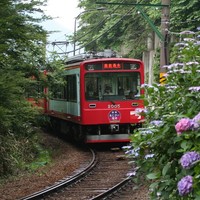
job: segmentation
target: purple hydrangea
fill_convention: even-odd
[[[196,86],[194,87],[190,87],[189,90],[193,92],[200,92],[200,86]]]
[[[175,128],[177,132],[177,133],[179,136],[182,132],[190,130],[193,128],[194,124],[193,120],[192,120],[188,118],[182,118],[175,126]]]
[[[185,31],[183,31],[179,34],[182,35],[187,34],[185,35],[190,34],[195,34],[195,32],[187,30]]]
[[[192,190],[192,185],[193,181],[192,176],[189,175],[184,177],[179,181],[177,186],[178,186],[179,195],[184,196],[191,192]]]
[[[125,153],[126,154],[134,157],[138,157],[139,155],[140,148],[138,147],[136,148],[127,150]]]
[[[147,154],[146,156],[145,154],[145,159],[152,158],[156,155],[154,154]]]
[[[189,61],[191,62],[187,62],[186,65],[199,65],[199,62],[195,61]]]
[[[183,155],[180,160],[181,166],[186,169],[188,169],[192,166],[194,162],[200,160],[200,154],[194,151],[192,152],[188,152]]]
[[[194,129],[199,129],[200,127],[200,113],[198,113],[193,119],[194,125]]]
[[[155,121],[152,121],[149,123],[155,126],[158,127],[163,125],[163,121],[159,120],[153,120]]]

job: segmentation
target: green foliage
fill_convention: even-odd
[[[134,50],[130,52],[128,56],[135,55],[135,57],[141,58],[141,53],[145,46],[144,44],[144,40],[138,40],[137,38],[140,34],[140,36],[145,37],[143,22],[137,13],[137,10],[133,7],[124,6],[116,5],[96,5],[94,0],[85,0],[80,2],[79,6],[87,11],[80,15],[80,23],[79,27],[82,27],[77,32],[76,40],[78,40],[80,46],[84,46],[88,51],[95,50],[100,50],[108,48],[119,51],[121,51],[121,47],[122,45],[129,48],[131,44],[131,46]],[[97,8],[104,6],[104,11],[99,11]],[[134,25],[137,20],[137,26]],[[140,49],[136,52],[135,49]]]
[[[62,88],[64,91],[64,85],[66,82],[64,75],[63,77],[65,67],[65,63],[64,62],[58,55],[54,54],[52,54],[47,62],[46,67],[47,72],[48,72],[46,77],[46,81],[44,82],[45,86],[49,88],[48,95],[49,98],[52,94],[52,90],[54,90],[58,91]]]
[[[174,53],[174,63],[168,66],[166,75],[167,81],[165,85],[156,84],[152,85],[144,85],[146,92],[145,102],[146,106],[146,120],[142,129],[141,128],[132,135],[131,142],[132,149],[128,154],[138,166],[137,177],[140,177],[143,173],[150,182],[151,199],[198,199],[200,196],[200,184],[199,177],[200,167],[199,162],[190,169],[183,169],[180,163],[180,159],[184,153],[192,151],[200,152],[199,136],[200,138],[199,130],[194,129],[178,134],[176,132],[175,126],[180,119],[185,118],[194,118],[200,111],[200,91],[191,90],[191,87],[199,87],[200,73],[200,51],[198,37],[198,33],[196,34],[186,31],[180,35],[182,39],[182,41],[174,46],[173,55]],[[193,190],[186,196],[180,196],[177,189],[178,182],[186,175],[190,175],[193,176]]]
[[[25,98],[25,94],[26,88],[29,84],[31,75],[37,77],[38,69],[45,64],[45,44],[46,32],[38,23],[42,21],[46,18],[43,14],[42,10],[39,7],[43,5],[46,1],[19,1],[3,0],[0,4],[0,22],[1,26],[0,37],[0,114],[0,176],[2,176],[16,172],[17,168],[24,162],[29,161],[34,158],[36,149],[35,148],[35,142],[37,142],[34,136],[35,134],[34,127],[36,123],[35,119],[39,112],[30,105]],[[42,17],[35,18],[33,14],[35,12],[40,13]]]
[[[197,0],[193,0],[189,1],[185,0],[179,1],[172,0],[171,3],[171,15],[170,24],[171,30],[177,32],[183,30],[196,30],[196,29],[199,25],[199,19],[198,17],[200,13],[200,10],[198,9],[200,5],[200,2]]]
[[[121,47],[126,48],[129,52],[126,57],[142,58],[142,53],[146,48],[146,40],[149,33],[153,31],[146,20],[138,12],[136,6],[129,6],[125,4],[128,3],[161,4],[161,0],[152,0],[147,2],[146,0],[134,1],[124,1],[120,2],[124,5],[117,5],[105,4],[108,2],[106,0],[104,4],[96,4],[96,0],[81,0],[78,6],[86,11],[80,15],[79,23],[79,27],[76,39],[80,46],[84,47],[88,51],[96,50],[100,50],[108,48],[121,52]],[[199,9],[200,3],[196,0],[189,1],[185,0],[179,1],[172,0],[170,7],[170,25],[169,23],[170,32],[180,32],[180,30],[195,30],[199,25],[199,17],[200,13]],[[148,6],[141,6],[142,11],[146,14],[158,30],[160,30],[161,22],[161,13],[162,7]],[[96,9],[100,7],[104,7],[105,8],[104,12]],[[116,0],[112,0],[108,3],[116,2]]]
[[[41,167],[47,165],[50,161],[51,163],[51,158],[50,151],[47,150],[42,148],[41,145],[37,145],[36,147],[37,153],[37,157],[34,161],[34,162],[31,163],[26,165],[27,168],[33,171],[36,170]]]

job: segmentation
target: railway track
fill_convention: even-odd
[[[82,165],[81,168],[77,169],[74,173],[73,175],[66,177],[61,180],[57,182],[51,186],[39,191],[24,197],[20,199],[23,200],[29,200],[40,199],[46,197],[46,196],[54,193],[60,190],[64,187],[68,187],[72,184],[77,183],[75,182],[79,181],[93,169],[97,163],[97,158],[95,152],[91,149],[90,148],[91,156],[91,161],[87,164]]]
[[[52,186],[28,196],[21,198],[24,200],[41,199],[45,199],[47,200],[52,199],[56,199],[85,200],[92,200],[105,199],[114,195],[116,197],[117,192],[121,191],[125,186],[131,184],[131,179],[126,177],[127,172],[130,170],[130,166],[128,165],[127,161],[124,157],[122,151],[112,151],[106,150],[108,151],[98,151],[97,154],[92,151],[92,159],[89,165],[88,165],[83,169],[79,169],[74,176],[65,178]]]

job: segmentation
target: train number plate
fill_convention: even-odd
[[[120,104],[114,104],[116,105],[110,104],[109,103],[108,108],[111,109],[116,108],[114,109],[119,108],[120,108]]]

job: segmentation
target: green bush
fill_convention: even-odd
[[[142,113],[146,119],[143,127],[136,131],[132,136],[131,141],[131,145],[127,147],[127,154],[137,166],[137,170],[132,174],[136,173],[135,180],[138,180],[143,174],[150,182],[150,195],[152,199],[200,199],[200,167],[199,163],[200,143],[200,121],[198,121],[200,117],[200,50],[200,34],[189,31],[180,33],[181,41],[174,46],[173,51],[173,64],[166,66],[167,70],[166,77],[167,80],[165,85],[157,84],[150,85],[144,84],[146,93],[145,98],[146,108]],[[184,165],[190,166],[185,168]]]

